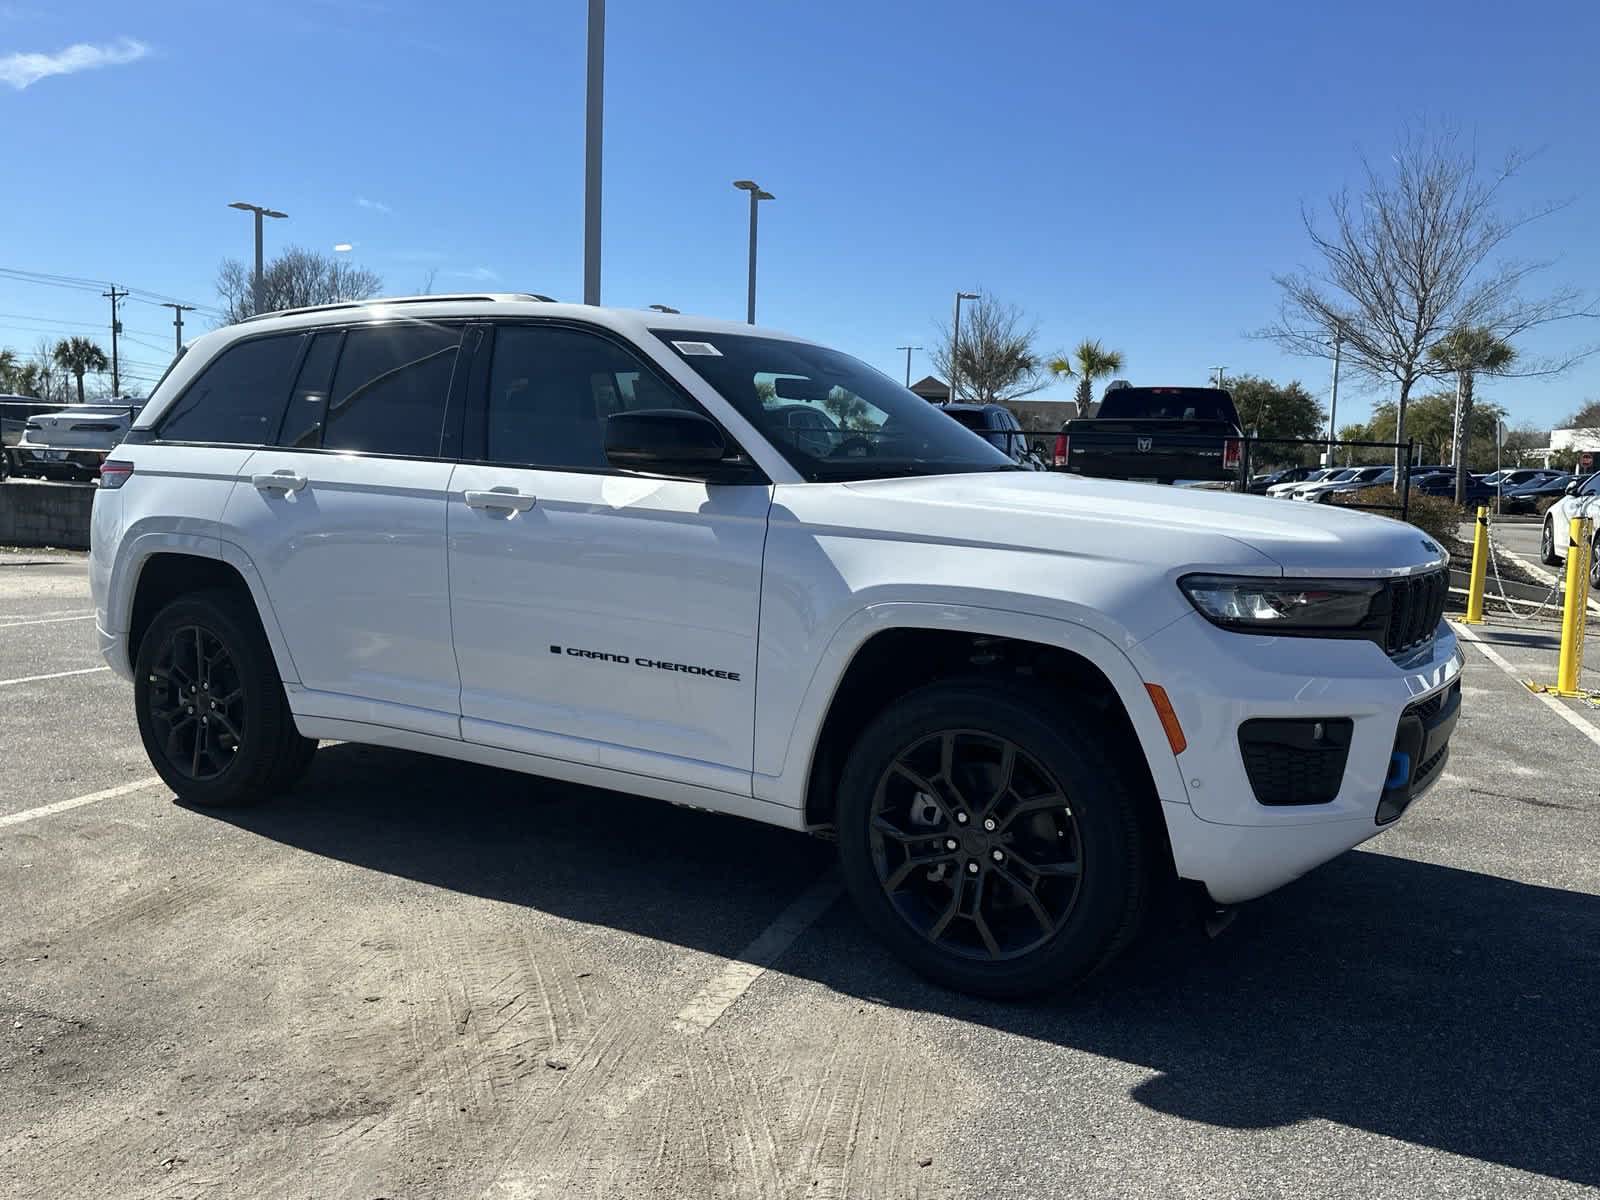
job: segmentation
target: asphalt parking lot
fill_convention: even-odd
[[[882,956],[843,901],[829,904],[830,847],[793,834],[646,801],[351,745],[325,745],[302,788],[266,808],[230,813],[190,811],[154,783],[135,734],[128,692],[95,658],[82,558],[0,553],[0,1195],[23,1197],[937,1197],[1576,1196],[1600,1187],[1600,713],[1578,702],[1545,703],[1469,644],[1464,709],[1447,775],[1397,829],[1245,909],[1222,938],[1158,937],[1079,993],[1043,1005],[1005,1006],[959,998],[924,984]],[[1554,672],[1549,637],[1534,627],[1495,624],[1479,636],[1513,670]],[[763,974],[729,965],[753,944],[777,955]]]

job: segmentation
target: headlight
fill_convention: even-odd
[[[1371,615],[1372,603],[1382,590],[1381,582],[1361,580],[1322,580],[1192,575],[1179,579],[1179,586],[1198,611],[1215,625],[1234,630],[1271,634],[1334,634],[1363,628]]]

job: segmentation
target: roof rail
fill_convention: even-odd
[[[382,297],[292,308],[257,314],[245,318],[239,323],[245,323],[284,316],[358,308],[412,304],[464,302],[507,302],[528,301],[556,303],[552,297],[534,293],[464,293],[460,294],[422,295],[395,297]]]

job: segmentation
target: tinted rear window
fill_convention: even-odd
[[[159,437],[165,440],[266,446],[275,440],[287,398],[290,378],[302,339],[300,333],[247,340],[228,348],[192,382],[160,424]]]
[[[1221,421],[1237,425],[1237,416],[1231,398],[1224,390],[1193,388],[1120,388],[1108,392],[1096,414],[1096,418],[1115,419],[1159,419]]]
[[[459,328],[409,323],[357,329],[348,332],[336,372],[322,442],[324,448],[419,457],[439,455],[445,413],[461,332]]]

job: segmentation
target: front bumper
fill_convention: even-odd
[[[1413,787],[1408,779],[1403,802],[1380,815],[1404,718],[1412,707],[1446,692],[1459,677],[1463,659],[1448,624],[1441,623],[1430,646],[1398,663],[1372,642],[1258,636],[1220,630],[1196,614],[1182,619],[1133,648],[1136,665],[1147,681],[1164,687],[1189,743],[1177,760],[1186,788],[1187,805],[1164,804],[1178,874],[1204,882],[1214,899],[1225,904],[1265,893],[1383,830],[1439,778],[1443,759]],[[1238,735],[1241,724],[1255,718],[1351,720],[1350,749],[1338,793],[1325,804],[1268,804],[1260,803],[1247,775]],[[1428,756],[1443,747],[1430,742]]]

